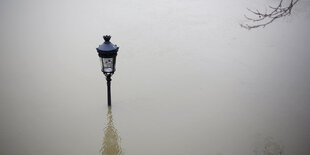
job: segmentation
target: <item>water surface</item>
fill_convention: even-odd
[[[278,20],[266,28],[249,31],[241,28],[239,24],[245,21],[243,15],[247,12],[246,8],[263,8],[274,1],[242,0],[234,1],[186,0],[152,1],[148,0],[110,1],[101,0],[83,1],[42,1],[32,0],[22,1],[0,1],[1,36],[0,41],[0,73],[0,155],[56,155],[73,154],[77,155],[104,154],[109,151],[132,155],[158,154],[181,155],[197,154],[216,155],[256,155],[271,154],[304,155],[309,154],[310,106],[310,61],[309,42],[310,38],[309,1],[303,0],[297,5],[291,16]],[[117,63],[117,70],[112,79],[112,109],[108,109],[106,101],[106,82],[104,76],[100,71],[100,63],[95,48],[102,43],[104,34],[112,35],[111,41],[120,47]]]

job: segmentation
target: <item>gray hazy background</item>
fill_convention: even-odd
[[[0,87],[0,155],[7,155],[82,155],[101,154],[108,128],[120,137],[118,142],[123,154],[134,155],[182,155],[262,155],[267,153],[293,155],[307,155],[310,151],[310,41],[310,0],[302,0],[295,6],[291,16],[280,19],[263,29],[245,30],[238,25],[245,22],[243,15],[249,13],[245,8],[264,9],[270,5],[277,5],[277,0],[221,0],[217,1],[205,0],[121,0],[117,1],[99,0],[78,1],[68,0],[1,0],[0,5]],[[102,43],[104,34],[112,35],[111,41],[120,47],[117,63],[117,70],[112,79],[112,112],[108,113],[106,102],[106,81],[100,70],[100,63],[95,48]],[[109,119],[113,113],[113,124]]]

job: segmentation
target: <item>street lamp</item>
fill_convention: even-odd
[[[115,71],[116,58],[119,47],[118,47],[110,42],[111,36],[107,35],[103,36],[105,42],[98,46],[100,47],[97,48],[98,55],[102,64],[102,68],[101,70],[106,77],[107,83],[107,91],[108,102],[108,106],[111,106],[111,96],[110,87],[111,77]]]

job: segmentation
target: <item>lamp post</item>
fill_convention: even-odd
[[[107,83],[107,92],[108,102],[108,106],[111,106],[111,93],[110,89],[111,81],[111,76],[114,74],[115,70],[116,58],[119,47],[118,46],[113,44],[110,42],[111,36],[107,35],[103,36],[105,42],[98,46],[100,47],[97,48],[98,55],[102,64],[102,68],[101,70],[106,77]]]

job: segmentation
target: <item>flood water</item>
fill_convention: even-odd
[[[295,6],[291,16],[279,19],[266,27],[249,31],[240,27],[240,23],[246,22],[243,15],[249,13],[246,8],[263,9],[276,4],[276,0],[222,0],[218,1],[204,0],[122,0],[118,1],[96,0],[85,1],[61,0],[50,1],[28,0],[1,0],[0,5],[0,18],[1,22],[0,51],[0,155],[81,155],[116,154],[139,155],[307,155],[310,151],[310,43],[310,0],[302,0]],[[120,47],[117,59],[117,69],[112,78],[112,109],[107,108],[106,81],[100,70],[100,64],[96,49],[103,41],[103,34],[112,34],[111,41]]]

